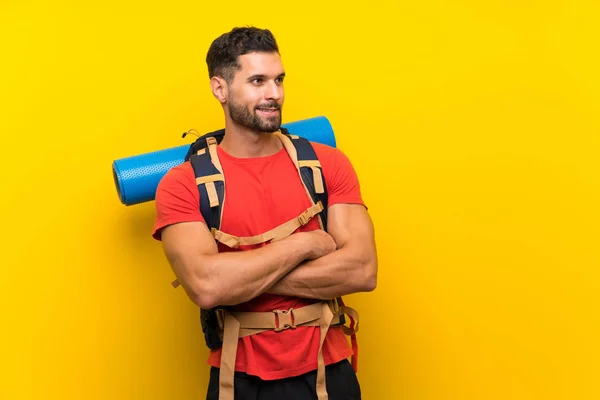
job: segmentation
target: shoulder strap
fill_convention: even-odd
[[[207,139],[211,138],[215,138],[218,144],[223,138],[225,133],[225,129],[221,129],[211,132],[207,133],[199,137],[196,141],[191,144],[184,158],[184,161],[189,161],[192,155],[196,154],[203,149],[205,149],[208,147],[207,143]],[[185,136],[188,133],[184,133]]]
[[[211,231],[220,228],[222,216],[222,210],[225,197],[225,179],[222,168],[217,153],[217,145],[223,137],[205,136],[199,138],[189,151],[195,150],[195,154],[191,154],[189,158],[194,171],[199,192],[200,202],[199,207],[205,221]],[[201,146],[204,142],[205,146]]]
[[[290,134],[283,128],[282,132],[279,136],[281,140],[297,168],[300,176],[309,196],[314,204],[321,202],[323,207],[322,211],[319,215],[319,219],[322,229],[327,230],[327,210],[328,198],[326,184],[322,171],[321,165],[312,144],[305,138]]]
[[[310,141],[305,138],[290,134],[285,129],[281,129],[282,133],[278,135],[281,140],[298,170],[303,183],[313,203],[322,202],[322,210],[318,215],[319,220],[323,230],[327,231],[327,217],[328,195],[326,184],[322,171],[322,167],[314,149]],[[342,313],[339,323],[331,326],[344,325],[346,321],[345,317]],[[339,307],[344,306],[343,299],[339,297],[335,299]]]

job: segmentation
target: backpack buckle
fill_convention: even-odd
[[[275,313],[276,318],[274,332],[280,332],[287,329],[296,329],[296,325],[294,324],[293,317],[293,308],[286,310],[273,310],[274,315]]]
[[[302,226],[306,225],[310,219],[307,215],[307,212],[303,212],[297,219],[299,224]]]
[[[218,327],[222,330],[224,329],[225,323],[225,310],[221,308],[217,308],[219,309],[214,310],[217,321]]]

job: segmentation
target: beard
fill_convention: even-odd
[[[270,117],[262,117],[258,115],[255,108],[251,110],[246,106],[230,101],[228,105],[229,113],[232,120],[236,123],[242,125],[259,132],[274,132],[280,129],[281,125],[281,119],[282,113],[280,104],[275,103],[262,104],[256,108],[275,108],[279,111],[274,116]]]

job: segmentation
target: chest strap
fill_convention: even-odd
[[[298,228],[305,225],[316,215],[323,210],[323,206],[321,202],[318,203],[310,207],[298,216],[264,233],[249,237],[238,237],[221,231],[214,228],[210,230],[216,240],[231,248],[237,248],[241,245],[252,245],[275,241],[288,237]]]
[[[297,309],[291,308],[287,310],[274,310],[270,312],[232,312],[222,309],[217,310],[220,333],[220,337],[223,342],[220,365],[219,378],[219,400],[234,400],[234,379],[238,340],[243,337],[271,330],[279,333],[288,329],[301,329],[308,326],[320,326],[320,340],[317,363],[318,363],[316,388],[318,400],[328,400],[326,385],[325,363],[322,351],[326,336],[330,326],[339,322],[342,314],[348,315],[352,321],[351,327],[341,326],[344,333],[351,336],[354,353],[352,357],[352,366],[356,369],[358,355],[355,335],[358,330],[358,313],[352,308],[345,306],[339,306],[336,301],[323,301]]]

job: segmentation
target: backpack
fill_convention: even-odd
[[[314,217],[318,218],[321,229],[327,231],[327,214],[328,194],[320,163],[312,145],[307,139],[289,133],[287,129],[282,127],[277,133],[282,141],[286,150],[296,165],[299,175],[313,206],[300,216],[268,232],[249,238],[239,238],[220,231],[223,207],[225,199],[225,179],[216,151],[216,147],[222,140],[225,134],[225,128],[201,136],[191,145],[185,157],[185,162],[190,161],[195,175],[200,197],[200,211],[215,240],[234,248],[242,244],[257,244],[285,237],[291,234],[299,227],[305,224]],[[200,308],[200,318],[206,344],[211,349],[216,349],[222,346],[222,341],[219,335],[219,323],[217,310],[221,308],[234,310],[230,307],[223,307],[219,306],[208,310]],[[339,323],[331,326],[344,325],[345,319],[342,313]],[[334,300],[340,307],[345,305],[340,297]],[[174,280],[173,286],[178,287],[178,281]]]

